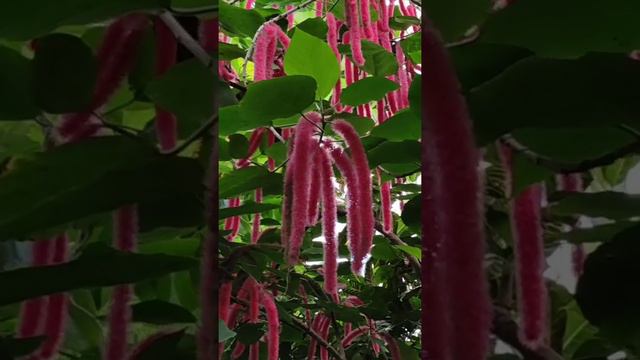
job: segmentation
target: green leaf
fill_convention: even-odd
[[[218,342],[224,342],[236,336],[236,333],[229,329],[224,322],[225,321],[219,320],[218,325]]]
[[[552,171],[537,164],[528,159],[527,157],[521,154],[514,154],[513,159],[513,177],[512,192],[511,196],[515,196],[517,195],[528,187],[533,184],[542,182],[554,175]]]
[[[169,359],[184,359],[182,352],[185,352],[179,346],[185,334],[185,329],[170,332],[160,331],[150,336],[140,345],[143,348],[138,348],[136,354],[135,359],[140,360],[151,360],[164,358]]]
[[[146,93],[155,103],[176,115],[181,133],[185,137],[197,129],[214,115],[214,90],[216,86],[215,79],[208,68],[196,59],[192,59],[180,63],[173,67],[161,77],[154,80],[147,86]]]
[[[408,140],[396,142],[387,141],[375,147],[367,152],[370,167],[373,168],[381,164],[408,163],[412,162],[420,164],[421,162],[421,147],[419,141]]]
[[[577,228],[565,233],[559,234],[554,238],[565,240],[571,243],[577,244],[590,243],[598,243],[610,241],[610,240],[623,231],[630,228],[638,225],[637,222],[629,221],[617,221],[616,223],[600,225],[589,228]]]
[[[372,119],[364,117],[349,113],[335,113],[332,118],[335,119],[340,119],[349,122],[355,129],[357,133],[361,136],[366,135],[370,130],[374,128],[375,123]],[[337,135],[330,126],[325,126],[325,135],[330,136],[337,136]]]
[[[71,320],[82,338],[92,347],[100,347],[104,342],[103,328],[97,318],[92,314],[74,302],[72,301],[69,306],[69,313]]]
[[[373,76],[378,76],[382,77],[386,76],[390,76],[398,72],[398,64],[394,55],[386,50],[381,46],[367,40],[362,40],[362,50],[365,60],[363,68],[366,72]]]
[[[465,34],[473,25],[478,25],[490,14],[493,1],[487,0],[425,0],[423,3],[423,10],[429,17],[435,28],[439,30],[446,41],[453,41],[457,40]]]
[[[314,102],[316,91],[316,82],[312,77],[300,75],[292,75],[269,80],[262,81],[249,85],[247,91],[239,105],[242,116],[254,121],[253,119],[260,119],[260,121],[269,121],[280,118],[284,118],[299,114]],[[225,121],[234,121],[230,119]]]
[[[0,5],[0,38],[15,40],[28,40],[51,31],[63,25],[71,25],[95,23],[110,19],[126,13],[147,10],[160,10],[166,8],[170,5],[170,0],[113,0],[109,1],[97,0],[61,0],[56,2],[55,7],[43,0],[26,0],[22,1],[3,1]]]
[[[33,118],[39,114],[39,110],[35,103],[33,95],[35,92],[33,74],[30,61],[23,57],[16,51],[7,47],[0,46],[0,82],[0,120],[20,120]]]
[[[422,120],[422,94],[421,75],[416,75],[413,80],[410,87],[409,94],[410,109],[417,117],[417,118]]]
[[[421,64],[422,62],[421,53],[422,55],[421,46],[422,48],[421,41],[421,33],[414,33],[400,41],[400,44],[405,55],[415,64]],[[454,48],[449,51],[454,49]]]
[[[306,20],[305,20],[296,26],[296,29],[299,29],[308,34],[316,37],[322,40],[326,40],[327,35],[328,27],[325,21],[321,18],[311,18]]]
[[[421,119],[415,116],[413,112],[409,110],[402,110],[381,124],[375,127],[371,132],[371,136],[373,136],[386,139],[390,141],[415,140],[419,140],[421,136]]]
[[[276,194],[282,191],[282,181],[283,175],[279,173],[272,173],[262,167],[253,167],[253,166],[236,170],[230,173],[224,174],[219,181],[219,198],[229,198],[257,188],[262,188],[265,195],[272,194]]]
[[[640,64],[624,55],[610,54],[591,54],[576,60],[565,60],[543,59],[530,57],[520,61],[510,67],[499,76],[473,89],[467,98],[479,144],[483,145],[494,140],[499,136],[514,129],[530,127],[544,128],[591,127],[611,126],[623,123],[630,125],[637,124],[640,117],[640,94],[633,89],[633,84],[640,81]]]
[[[343,90],[341,97],[341,103],[348,105],[355,106],[364,104],[382,99],[387,93],[399,89],[399,85],[395,82],[383,77],[368,77],[355,82]]]
[[[421,24],[421,20],[415,17],[411,16],[406,16],[398,15],[389,19],[389,24],[392,29],[400,31],[405,30],[410,27]]]
[[[340,75],[340,67],[334,53],[326,42],[314,36],[307,33],[300,29],[296,29],[290,44],[286,52],[284,59],[285,72],[289,75],[306,75],[312,77],[317,82],[317,89],[316,96],[321,99],[330,93],[338,80]]]
[[[80,38],[65,34],[51,34],[39,39],[37,43],[37,50],[33,61],[35,84],[35,94],[36,100],[40,107],[47,112],[56,114],[76,112],[86,110],[91,101],[97,75],[97,63],[92,51]]]
[[[50,151],[14,159],[9,170],[0,177],[0,241],[37,233],[87,216],[100,214],[130,203],[141,203],[141,207],[145,208],[144,203],[170,200],[164,206],[171,204],[171,198],[182,199],[182,194],[196,198],[205,191],[202,182],[203,172],[196,160],[178,157],[164,157],[156,154],[155,149],[126,137],[109,136],[89,139],[79,143],[60,146]],[[179,209],[157,209],[161,212],[176,213]],[[144,210],[140,210],[141,224],[145,215]]]
[[[0,293],[0,305],[7,305],[35,297],[73,290],[132,283],[161,276],[178,271],[192,268],[198,264],[194,258],[181,257],[158,254],[154,255],[149,255],[121,252],[99,243],[95,243],[88,246],[80,257],[67,263],[42,267],[32,267],[0,272],[0,285],[13,291]]]
[[[235,328],[236,338],[242,343],[247,345],[256,343],[265,333],[263,324],[255,323],[245,323]]]
[[[266,19],[255,10],[248,10],[235,6],[230,5],[222,1],[219,5],[219,18],[221,27],[226,31],[247,37],[253,37],[258,29]]]
[[[416,229],[421,229],[421,196],[417,195],[406,203],[402,212],[401,218],[404,224],[411,228]]]
[[[196,320],[195,316],[188,310],[179,305],[160,300],[151,300],[142,302],[132,305],[132,321],[160,325],[178,323],[194,323]]]
[[[219,109],[219,136],[227,136],[242,131],[251,130],[260,127],[271,125],[271,119],[255,116],[248,116],[243,113],[239,105],[229,105],[231,106],[226,106]]]
[[[484,24],[480,41],[491,43],[514,45],[530,49],[541,56],[559,58],[575,58],[590,52],[628,53],[640,47],[640,35],[631,25],[635,20],[632,15],[640,11],[640,3],[632,0],[612,0],[605,2],[594,0],[566,0],[559,2],[550,0],[522,1],[515,2],[502,11],[493,14]],[[539,19],[544,18],[544,26],[540,27]]]
[[[233,134],[229,136],[229,152],[230,156],[234,159],[242,159],[246,157],[248,152],[249,144],[248,139],[244,135],[238,134]]]
[[[640,244],[637,240],[637,229],[630,229],[620,234],[613,240],[598,247],[586,260],[583,273],[579,280],[576,292],[576,299],[586,319],[600,330],[601,334],[621,345],[627,345],[633,350],[638,351],[640,343],[640,309],[636,306],[640,300],[640,292],[637,286],[637,280],[640,275]]]
[[[394,245],[394,247],[418,259],[419,261],[421,258],[422,252],[420,248],[407,245]]]
[[[606,191],[594,193],[565,193],[563,197],[551,207],[552,212],[557,215],[583,215],[593,217],[603,217],[613,219],[628,219],[633,217],[640,216],[640,195],[627,194],[622,192]]]
[[[449,49],[460,83],[465,90],[469,90],[486,82],[496,77],[516,62],[532,55],[529,50],[513,46],[489,44],[473,42],[460,46],[453,47]]]
[[[635,142],[636,138],[627,131],[613,127],[581,127],[579,128],[556,128],[552,129],[536,128],[517,129],[511,134],[517,141],[531,151],[539,155],[561,163],[578,164],[582,162],[599,158]]]
[[[218,55],[220,61],[228,61],[240,58],[244,58],[245,54],[245,51],[236,45],[224,43],[223,41],[218,44]]]
[[[280,208],[280,205],[276,204],[260,203],[249,202],[245,203],[238,207],[220,209],[218,219],[219,220],[225,219],[229,217],[249,214],[260,213],[275,209]]]

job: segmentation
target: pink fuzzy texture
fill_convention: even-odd
[[[387,345],[387,347],[391,355],[391,360],[402,360],[399,346],[396,340],[390,335],[386,333],[382,333],[382,337],[385,341]]]
[[[271,68],[274,60],[276,47],[276,37],[277,35],[273,26],[267,25],[258,36],[256,42],[253,55],[254,67],[254,82],[270,79],[272,71]]]
[[[308,306],[308,297],[305,289],[303,285],[301,284],[299,288],[299,291],[304,304]],[[311,310],[308,308],[306,308],[305,313],[306,319],[308,324],[311,325]]]
[[[254,214],[254,215],[252,227],[252,233],[251,240],[253,244],[257,243],[260,237],[261,231],[260,232],[261,214],[259,213]],[[255,190],[255,202],[258,203],[262,203],[263,199],[263,192],[261,188],[259,188]]]
[[[218,313],[219,319],[225,322],[225,324],[229,325],[230,307],[230,302],[232,290],[232,282],[225,282],[220,286],[219,295],[219,300]]]
[[[358,258],[356,262],[360,266],[355,269],[358,273],[363,273],[365,264],[369,257],[373,239],[375,222],[372,203],[372,189],[371,174],[365,150],[355,129],[351,124],[343,120],[336,120],[332,126],[333,130],[343,138],[349,147],[353,161],[358,185],[358,208],[360,223],[360,229],[361,238],[358,243]]]
[[[175,65],[177,53],[177,41],[172,32],[164,22],[158,19],[155,23],[156,43],[156,75],[164,75],[169,69]],[[175,116],[171,113],[157,106],[156,107],[156,131],[159,141],[161,149],[167,151],[172,149],[176,146],[177,140],[177,122]],[[213,34],[210,38],[214,39]]]
[[[542,188],[540,184],[536,184],[527,188],[514,199],[512,205],[512,230],[514,234],[514,243],[516,259],[517,281],[520,321],[520,337],[522,342],[534,349],[543,344],[547,333],[547,291],[543,275],[545,262],[540,210],[542,197]]]
[[[411,16],[411,14],[403,0],[400,0],[398,1],[401,14],[401,15],[406,16]]]
[[[247,0],[246,4],[245,9],[253,9],[255,6],[255,0]]]
[[[338,248],[338,241],[335,230],[337,219],[337,208],[334,184],[333,180],[334,176],[331,158],[326,148],[320,147],[317,155],[316,166],[320,169],[319,178],[319,189],[322,196],[322,224],[324,240],[324,286],[325,290],[328,294],[337,295],[337,270]]]
[[[348,191],[347,198],[347,235],[351,257],[351,269],[354,274],[359,275],[360,270],[363,266],[359,251],[362,234],[359,210],[360,202],[359,189],[360,189],[354,163],[342,150],[337,148],[332,150],[331,155],[337,167],[345,180]]]
[[[382,220],[383,226],[383,230],[388,233],[393,231],[393,215],[391,209],[391,182],[387,181],[380,184],[381,210]]]
[[[374,36],[374,28],[372,25],[371,21],[370,8],[370,4],[369,0],[360,0],[359,3],[360,7],[360,11],[362,23],[362,28],[364,29],[365,35],[369,40],[373,40]]]
[[[272,295],[267,291],[263,289],[261,293],[262,303],[265,309],[268,326],[267,329],[268,351],[268,360],[279,360],[279,349],[280,339],[279,341],[280,324],[279,315],[275,301]]]
[[[349,333],[345,334],[342,340],[342,347],[346,349],[347,348],[358,338],[363,335],[369,332],[370,328],[366,325],[353,330]]]
[[[295,15],[293,12],[287,15],[287,28],[288,30],[292,29],[295,25]],[[286,7],[286,11],[289,11],[293,9],[294,7],[294,5],[287,5]]]
[[[131,310],[129,304],[133,295],[133,285],[118,285],[113,290],[113,301],[109,315],[109,324],[107,342],[107,346],[105,350],[105,360],[116,360],[123,359],[127,353],[129,323],[131,319]],[[118,209],[114,214],[114,246],[119,250],[127,252],[131,252],[136,251],[138,226],[137,206],[133,205],[129,205]]]
[[[345,9],[347,21],[347,25],[349,29],[349,42],[351,46],[352,56],[353,62],[359,66],[364,65],[365,61],[362,51],[361,46],[361,38],[359,18],[358,7],[358,0],[346,0]]]
[[[42,360],[49,360],[57,357],[58,351],[64,339],[64,331],[67,317],[68,301],[67,293],[59,293],[57,294],[49,295],[47,301],[46,318],[44,322],[44,331],[43,335],[47,337],[35,355],[35,359]],[[68,261],[68,237],[66,235],[60,235],[53,240],[53,252],[51,260],[51,264],[60,264]]]
[[[409,106],[409,101],[408,97],[410,85],[408,78],[407,71],[405,67],[405,63],[406,63],[404,54],[399,42],[395,45],[396,54],[396,58],[398,62],[399,66],[398,71],[398,80],[400,87],[396,94],[399,104],[398,103],[399,109],[403,109]]]
[[[91,112],[105,105],[118,88],[126,74],[130,71],[134,64],[142,35],[149,22],[145,14],[131,14],[120,18],[108,27],[101,46],[97,54],[98,66],[98,74],[92,102],[87,112],[64,116],[58,130],[59,135],[64,139],[68,138],[81,131],[85,124],[91,118]]]
[[[39,297],[24,301],[21,306],[20,324],[17,332],[18,338],[24,338],[31,337],[42,334],[45,319],[43,313],[47,304],[47,297]],[[50,263],[53,254],[52,247],[54,246],[55,240],[37,240],[32,243],[32,266],[43,266]]]
[[[317,225],[319,218],[319,210],[321,194],[318,190],[320,185],[321,179],[321,171],[320,166],[313,166],[310,186],[309,199],[309,205],[307,219],[307,226],[311,227]],[[318,164],[319,158],[318,152],[321,150],[317,149],[312,156],[312,164]]]
[[[315,5],[316,5],[315,10],[315,16],[318,17],[322,17],[323,14],[324,0],[316,0]]]
[[[267,165],[268,163],[268,170],[272,172],[275,170],[276,166],[275,160],[273,158],[269,157],[268,160]],[[270,130],[268,133],[268,146],[270,147],[275,144],[275,136]]]
[[[274,24],[274,27],[276,34],[277,39],[285,50],[288,49],[289,46],[291,42],[291,40],[283,30],[278,26]]]
[[[249,307],[248,311],[249,315],[249,323],[257,323],[259,318],[260,296],[260,285],[252,278],[248,278],[249,286],[248,288],[250,296]],[[249,346],[249,360],[259,360],[259,340]]]
[[[241,357],[244,353],[246,349],[246,345],[238,341],[239,342],[236,342],[235,346],[231,354],[231,359],[237,359]]]
[[[232,232],[226,237],[228,241],[232,241],[237,235],[239,231],[240,225],[240,216],[232,216],[234,217],[226,218],[225,223],[224,230],[229,230]],[[240,198],[233,198],[229,200],[229,207],[240,207]]]
[[[353,64],[349,59],[345,57],[345,71],[346,85],[348,86],[354,83],[355,81],[354,77],[353,76]]]
[[[389,10],[385,0],[380,0],[378,14],[379,12],[379,21],[378,19],[379,29],[383,32],[388,32],[390,31],[389,24]]]
[[[340,60],[341,56],[338,47],[338,35],[339,27],[335,17],[332,13],[328,13],[326,17],[327,24],[328,28],[327,33],[327,42],[330,47],[338,60]]]
[[[275,24],[270,24],[264,29],[269,33],[270,41],[267,47],[265,63],[265,72],[266,78],[264,79],[269,79],[273,78],[273,65],[276,60],[276,56],[278,40],[278,33],[281,29]]]
[[[213,18],[215,19],[203,20],[201,21],[199,27],[199,42],[206,51],[215,53],[218,49],[218,31],[219,33],[218,18]]]
[[[323,325],[320,330],[320,335],[323,337],[321,338],[327,342],[328,342],[329,333],[330,329],[330,323],[331,325],[330,319],[325,317],[326,320],[324,321]],[[329,353],[327,348],[325,347],[320,347],[320,356],[321,360],[329,360]]]
[[[314,124],[318,124],[322,117],[317,113],[308,113],[301,118],[296,128],[293,150],[289,158],[290,164],[285,171],[291,175],[292,191],[291,222],[288,243],[287,259],[289,264],[296,264],[299,259],[299,255],[305,231],[310,197],[309,195],[312,171],[311,155],[313,152],[314,142],[313,135],[315,127]]]
[[[491,300],[484,266],[485,244],[483,221],[482,179],[478,170],[479,152],[475,145],[470,119],[451,60],[439,36],[425,15],[425,28],[422,34],[422,49],[427,56],[423,59],[426,71],[422,75],[422,101],[423,105],[422,130],[422,211],[421,216],[423,240],[422,297],[423,301],[422,324],[422,345],[427,359],[447,360],[460,359],[485,359],[489,349],[489,333],[491,326]]]
[[[328,323],[328,318],[322,314],[318,314],[314,319],[311,325],[311,330],[322,336],[323,330],[325,326],[325,323]],[[318,346],[318,342],[315,337],[311,337],[309,345],[308,354],[307,360],[314,360],[316,356],[316,350]]]

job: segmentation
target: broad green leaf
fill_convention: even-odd
[[[405,204],[402,213],[401,217],[404,224],[411,228],[420,230],[421,226],[421,196],[417,195]]]
[[[221,209],[219,213],[218,220],[221,220],[229,217],[249,214],[260,213],[275,209],[280,208],[280,205],[276,204],[260,203],[249,202],[245,203],[238,207],[228,208]]]
[[[271,173],[266,169],[262,167],[256,167],[252,166],[236,170],[221,177],[219,183],[219,198],[229,198],[257,188],[262,188],[265,195],[278,193],[282,191],[282,174],[278,173]]]
[[[416,75],[414,78],[410,87],[409,94],[410,109],[422,122],[422,90],[421,75]]]
[[[373,136],[386,139],[390,141],[417,140],[421,138],[421,121],[411,110],[402,110],[381,124],[375,127],[371,132],[371,136]]]
[[[51,34],[39,39],[37,43],[37,50],[33,61],[36,103],[46,112],[58,114],[76,112],[86,110],[91,101],[97,75],[97,63],[91,49],[79,38],[65,34]]]
[[[69,313],[71,320],[78,331],[78,334],[83,338],[86,343],[92,347],[98,347],[102,345],[104,341],[103,327],[95,316],[71,300],[69,307]]]
[[[337,113],[333,115],[332,119],[340,119],[349,122],[360,136],[366,135],[370,130],[374,128],[375,123],[372,119],[345,112],[346,113]],[[325,135],[334,137],[338,136],[333,130],[330,126],[325,126]]]
[[[185,137],[197,129],[205,122],[211,118],[215,111],[214,100],[215,79],[208,68],[196,59],[192,59],[180,63],[173,67],[166,73],[147,85],[146,94],[157,104],[176,115],[177,119],[180,124],[181,135]]]
[[[236,6],[230,5],[225,2],[220,2],[219,17],[221,28],[232,33],[247,37],[253,37],[258,29],[265,20],[263,16],[255,10],[247,10]]]
[[[167,359],[186,359],[189,355],[192,357],[196,354],[184,355],[184,350],[180,348],[180,344],[185,335],[185,329],[180,329],[182,330],[167,332],[166,330],[158,332],[148,337],[142,344],[143,348],[138,348],[135,357],[138,360],[150,360],[166,358]]]
[[[50,151],[13,159],[8,170],[0,179],[0,241],[44,231],[53,227],[60,226],[87,216],[100,214],[130,203],[140,203],[141,208],[146,207],[144,203],[168,202],[165,206],[173,201],[182,199],[182,194],[197,199],[198,193],[203,194],[204,188],[202,184],[203,172],[196,160],[178,157],[164,157],[156,154],[155,149],[126,137],[110,136],[86,140],[79,143],[60,146]],[[175,213],[177,209],[162,210],[158,213]],[[141,224],[146,213],[141,209]]]
[[[487,144],[501,135],[514,129],[530,127],[543,128],[592,127],[612,126],[623,123],[631,126],[638,123],[640,116],[640,94],[633,89],[633,84],[640,81],[640,63],[624,55],[610,54],[591,54],[576,60],[565,60],[543,59],[531,57],[520,61],[510,67],[499,76],[473,89],[467,97],[477,137],[481,145]]]
[[[512,194],[508,194],[514,197],[531,185],[536,183],[540,183],[553,176],[553,172],[552,171],[533,162],[521,154],[518,153],[513,155],[513,167]]]
[[[399,142],[390,142],[392,141],[385,142],[375,147],[367,152],[370,167],[374,168],[379,165],[385,163],[407,163],[414,162],[419,164],[421,161],[421,149],[419,141],[406,140]]]
[[[35,88],[31,62],[16,51],[4,46],[0,46],[0,82],[0,120],[20,120],[33,118],[40,113],[34,98]]]
[[[159,325],[177,323],[194,323],[196,320],[195,316],[188,310],[176,304],[159,300],[151,300],[142,302],[132,305],[132,321]]]
[[[271,119],[257,116],[248,116],[242,112],[242,110],[239,105],[229,105],[231,106],[226,106],[219,109],[219,136],[227,136],[242,131],[251,130],[260,127],[271,125]]]
[[[197,260],[193,258],[181,257],[158,254],[154,255],[147,255],[121,252],[98,243],[89,245],[80,257],[67,263],[42,267],[32,267],[0,272],[0,285],[13,291],[0,293],[0,305],[12,304],[30,298],[77,289],[82,289],[132,283],[165,275],[174,272],[191,268],[197,265]]]
[[[389,24],[392,29],[400,31],[405,30],[412,26],[418,26],[421,24],[421,20],[412,16],[408,16],[398,15],[389,19]]]
[[[387,93],[397,90],[400,86],[395,82],[383,77],[367,77],[357,81],[344,89],[341,96],[341,103],[348,105],[355,106],[364,104],[382,99]]]
[[[489,0],[424,0],[423,5],[423,10],[428,16],[435,28],[439,30],[446,41],[453,41],[457,40],[461,37],[470,29],[474,26],[479,24],[490,14],[493,2]]]
[[[640,256],[640,244],[637,240],[637,229],[630,229],[618,235],[615,239],[598,247],[586,260],[583,273],[579,280],[576,295],[576,299],[586,319],[600,330],[602,335],[620,345],[625,345],[636,351],[640,349],[640,309],[636,306],[640,300],[640,291],[637,286],[637,280],[640,275],[640,262],[637,261]]]
[[[236,336],[236,333],[229,329],[224,322],[225,321],[219,320],[218,327],[218,340],[219,342],[223,342],[232,338]]]
[[[242,159],[246,157],[248,152],[249,146],[249,141],[244,135],[240,134],[233,134],[228,137],[229,139],[229,152],[230,156],[234,159]]]
[[[290,44],[286,52],[284,59],[285,72],[289,75],[306,75],[311,77],[316,80],[317,86],[316,97],[321,99],[330,93],[338,80],[340,75],[340,67],[335,55],[329,46],[326,42],[314,36],[307,33],[300,29],[296,29]]]
[[[265,333],[265,329],[263,324],[257,323],[244,323],[233,330],[236,332],[236,336],[237,340],[246,345],[253,344],[258,341]]]
[[[218,51],[219,61],[228,61],[233,60],[239,58],[244,58],[245,54],[245,51],[236,45],[224,43],[225,42],[221,42],[217,45],[219,46]]]
[[[15,40],[26,40],[38,37],[63,25],[89,24],[106,20],[131,12],[147,10],[160,10],[170,5],[170,0],[112,0],[108,1],[98,0],[64,0],[56,1],[55,6],[44,0],[26,0],[22,1],[3,1],[0,5],[0,38]]]
[[[421,258],[422,252],[420,248],[407,245],[394,245],[394,247],[418,259],[419,261]]]
[[[571,243],[577,244],[592,243],[600,243],[609,241],[624,230],[637,226],[638,222],[628,221],[616,221],[615,223],[600,225],[589,228],[577,228],[565,233],[559,234],[553,237],[559,240],[565,240]]]
[[[613,219],[628,219],[634,217],[640,216],[640,195],[628,194],[621,192],[605,191],[594,193],[567,193],[557,202],[552,205],[551,210],[553,214],[560,215],[583,215],[593,217],[603,217]]]
[[[611,0],[604,2],[597,0],[564,0],[559,2],[551,0],[533,1],[516,1],[502,11],[497,12],[488,18],[482,29],[480,41],[490,43],[513,45],[527,48],[544,57],[565,58],[575,58],[590,52],[628,53],[640,47],[640,35],[632,26],[635,20],[633,14],[640,12],[640,3],[633,0]],[[540,20],[544,18],[544,26],[540,26]]]
[[[637,138],[628,132],[614,127],[602,127],[598,128],[586,127],[578,128],[556,128],[552,129],[536,128],[525,128],[516,130],[511,134],[518,142],[533,152],[543,157],[548,158],[560,163],[576,164],[586,161],[599,158],[635,142]]]
[[[400,44],[405,55],[415,64],[422,64],[421,53],[422,55],[421,46],[421,33],[416,33],[407,37],[400,41]]]
[[[317,86],[316,82],[312,77],[300,75],[292,75],[269,80],[262,81],[249,85],[247,91],[239,105],[239,109],[243,117],[251,120],[256,119],[260,119],[260,121],[269,121],[280,118],[284,118],[299,114],[314,102]]]
[[[468,91],[496,77],[516,62],[532,55],[529,50],[513,46],[489,44],[474,42],[460,46],[457,46],[449,49],[459,80],[463,88]]]
[[[302,22],[296,26],[296,29],[299,29],[308,34],[316,37],[324,41],[326,40],[327,35],[328,27],[325,21],[321,18],[311,18]]]
[[[398,72],[398,64],[394,55],[386,50],[381,46],[367,40],[362,40],[362,50],[365,60],[363,68],[366,72],[373,76],[389,76]]]

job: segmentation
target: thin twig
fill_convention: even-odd
[[[260,34],[264,28],[270,24],[274,23],[303,8],[317,0],[307,0],[302,3],[279,15],[263,23],[257,30],[252,40],[251,45],[247,52],[243,62],[241,78],[242,82],[246,84],[247,80],[247,65],[249,60],[253,55],[254,50],[257,39]]]
[[[273,126],[270,126],[269,129],[274,136],[282,143],[285,143],[286,141],[284,139],[277,131]]]
[[[171,156],[179,154],[194,142],[201,138],[203,136],[217,123],[218,119],[218,115],[214,114],[212,117],[197,130],[186,140],[179,145],[174,148],[167,151],[161,151],[161,154],[164,155]]]
[[[218,6],[216,3],[216,5],[186,10],[182,10],[177,8],[170,7],[168,10],[174,14],[182,16],[194,16],[206,14],[211,13],[218,11]]]
[[[170,11],[164,10],[158,15],[162,20],[171,30],[178,41],[183,45],[199,60],[208,68],[215,72],[216,71],[215,62],[213,58],[184,28],[177,20]]]

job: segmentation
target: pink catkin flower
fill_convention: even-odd
[[[118,285],[113,290],[113,301],[109,315],[108,333],[104,358],[107,360],[119,360],[127,357],[127,350],[129,326],[131,318],[131,310],[129,304],[133,295],[133,287],[130,285]],[[137,219],[137,207],[134,205],[130,205],[121,208],[114,213],[114,245],[119,250],[127,252],[132,252],[136,250],[136,240],[138,228]]]
[[[279,344],[280,322],[277,307],[273,296],[267,291],[263,289],[261,293],[262,304],[263,304],[266,314],[268,326],[267,329],[268,351],[268,360],[279,360]]]
[[[558,175],[556,178],[558,185],[558,190],[569,192],[580,192],[584,190],[584,186],[582,176],[578,173],[571,174],[566,174]],[[585,250],[583,244],[577,244],[573,246],[572,253],[573,272],[578,278],[582,273],[586,256]]]
[[[255,6],[255,0],[247,0],[245,7],[245,9],[253,9]]]
[[[295,16],[294,12],[292,12],[287,15],[287,29],[289,30],[293,29],[294,26],[295,28]],[[286,7],[286,11],[290,11],[290,10],[294,9],[294,5],[287,5]]]
[[[150,23],[144,14],[130,14],[118,19],[109,26],[97,55],[98,63],[98,74],[92,102],[87,112],[65,115],[58,129],[58,133],[62,138],[75,140],[81,138],[78,134],[85,136],[91,136],[96,130],[90,131],[93,126],[89,126],[90,129],[85,129],[86,123],[90,120],[92,111],[104,106],[117,89],[125,76],[133,67],[139,45],[144,31]]]
[[[166,24],[161,20],[157,19],[155,23],[156,45],[156,75],[163,75],[175,65],[177,53],[177,40]],[[156,105],[156,131],[159,141],[161,149],[167,151],[172,149],[176,146],[177,140],[177,122],[175,116],[171,113],[163,109]],[[215,40],[212,34],[210,37]]]
[[[43,314],[47,305],[47,297],[39,297],[24,301],[21,307],[20,324],[17,333],[19,338],[33,337],[42,334],[45,318]],[[53,249],[52,249],[56,241],[47,239],[48,240],[37,240],[32,243],[32,266],[43,266],[48,264],[52,261]]]
[[[262,139],[263,134],[267,130],[264,128],[256,128],[252,133],[249,140],[249,144],[247,153],[246,157],[240,160],[236,164],[238,168],[242,168],[247,166],[251,163],[249,159],[253,156],[260,146]]]
[[[329,333],[330,329],[330,325],[331,323],[329,318],[325,316],[325,320],[320,330],[320,334],[323,340],[328,343]],[[325,347],[321,347],[320,350],[320,356],[321,360],[329,360],[329,353],[327,348]]]
[[[380,0],[378,8],[379,8],[379,21],[378,19],[379,29],[383,32],[388,32],[390,31],[389,24],[389,16],[388,7],[385,0]]]
[[[387,345],[387,349],[388,349],[391,356],[391,360],[401,360],[401,354],[399,346],[396,340],[390,335],[386,333],[381,334],[381,335]]]
[[[347,25],[349,29],[349,42],[351,46],[352,56],[353,62],[359,66],[364,65],[365,61],[362,51],[361,44],[361,38],[359,18],[358,9],[358,5],[357,0],[346,0],[346,6],[345,8],[347,21]]]
[[[49,360],[57,357],[58,351],[64,339],[64,331],[66,323],[68,303],[68,298],[66,293],[59,293],[48,296],[47,305],[46,318],[44,322],[44,335],[46,339],[39,349],[35,358],[39,360]],[[60,235],[53,240],[53,255],[51,261],[52,264],[60,264],[68,261],[68,238],[66,234]]]
[[[489,349],[489,333],[491,326],[491,303],[484,265],[485,247],[482,206],[482,179],[478,170],[479,153],[474,143],[471,122],[450,57],[438,34],[431,24],[429,19],[425,17],[426,26],[422,34],[422,48],[428,56],[424,58],[426,72],[422,76],[423,97],[422,140],[422,212],[421,216],[423,239],[422,299],[424,310],[422,316],[422,345],[427,359],[449,360],[458,359],[485,359]]]
[[[216,53],[218,50],[218,35],[219,30],[218,21],[217,17],[212,19],[204,20],[200,22],[199,29],[199,42],[207,52],[211,52]]]
[[[346,349],[346,348],[350,347],[355,340],[361,336],[369,332],[370,330],[369,326],[365,325],[353,330],[349,333],[345,334],[342,340],[342,347]]]
[[[320,166],[313,166],[310,186],[309,199],[309,205],[307,219],[307,226],[311,227],[317,225],[319,218],[319,211],[320,199],[321,195],[319,191],[314,190],[319,188],[321,180],[321,171]],[[319,160],[318,155],[319,150],[316,150],[312,156],[312,163],[316,165]]]
[[[337,148],[332,150],[331,155],[337,167],[345,180],[348,192],[347,197],[347,235],[352,262],[351,267],[353,273],[359,275],[359,271],[362,267],[362,261],[359,253],[361,236],[361,225],[358,208],[360,207],[359,185],[354,163],[342,150]]]
[[[313,321],[311,325],[311,329],[315,332],[322,337],[323,330],[326,322],[327,324],[329,320],[325,315],[321,314],[317,314]],[[318,342],[316,338],[312,337],[310,341],[307,360],[315,360],[316,356],[316,350],[318,346]]]
[[[391,182],[387,181],[386,182],[382,182],[379,175],[380,194],[381,202],[381,214],[383,226],[383,230],[388,233],[393,231],[393,215],[391,209]],[[379,174],[379,169],[377,173]]]
[[[260,292],[261,288],[257,281],[252,278],[248,278],[247,280],[249,283],[248,287],[250,300],[249,305],[248,314],[249,312],[249,323],[257,323],[259,319],[259,315],[260,299]],[[258,360],[260,355],[259,348],[260,343],[257,341],[249,346],[249,360]]]
[[[304,235],[309,205],[309,194],[312,171],[311,156],[314,144],[313,135],[315,124],[319,123],[321,118],[318,113],[308,113],[301,118],[296,128],[293,150],[290,157],[291,166],[287,168],[287,172],[290,173],[292,186],[291,217],[290,232],[288,242],[288,251],[287,256],[289,264],[297,264]]]
[[[333,123],[332,129],[343,138],[349,147],[353,161],[358,183],[358,189],[359,203],[358,207],[361,232],[361,236],[358,253],[359,261],[356,262],[363,267],[356,269],[358,273],[363,273],[365,264],[368,259],[373,240],[375,219],[373,214],[371,173],[369,168],[367,156],[358,134],[351,124],[343,120],[338,120]]]
[[[278,26],[277,27],[274,23],[274,28],[276,32],[276,36],[278,40],[282,46],[285,50],[288,49],[289,46],[291,42],[291,40],[283,30]]]
[[[547,292],[543,274],[545,262],[540,210],[542,197],[542,185],[534,184],[526,189],[515,198],[512,204],[512,231],[514,231],[514,244],[516,256],[517,281],[519,309],[521,325],[520,338],[524,344],[534,349],[543,344],[547,331]]]
[[[335,191],[333,180],[334,177],[331,158],[326,148],[322,147],[318,149],[317,158],[318,168],[320,169],[319,178],[320,192],[322,196],[322,224],[324,240],[324,286],[325,290],[328,294],[337,295],[337,273],[338,243],[335,231],[337,209]]]
[[[274,27],[267,25],[258,36],[255,44],[253,57],[254,65],[254,81],[256,82],[269,79],[271,75],[271,66],[275,57],[276,39],[276,33]]]
[[[368,39],[373,40],[374,36],[374,28],[372,25],[371,21],[370,8],[370,4],[369,0],[359,0],[360,7],[360,11],[362,23],[362,28],[364,29],[365,35]]]
[[[315,16],[318,17],[322,17],[323,13],[324,4],[324,0],[316,0],[315,5]]]
[[[410,85],[408,78],[407,71],[405,67],[405,57],[402,49],[399,42],[395,45],[396,53],[396,58],[399,64],[398,71],[398,80],[400,85],[400,89],[396,92],[397,96],[399,109],[403,109],[409,106],[409,101],[408,97]]]

